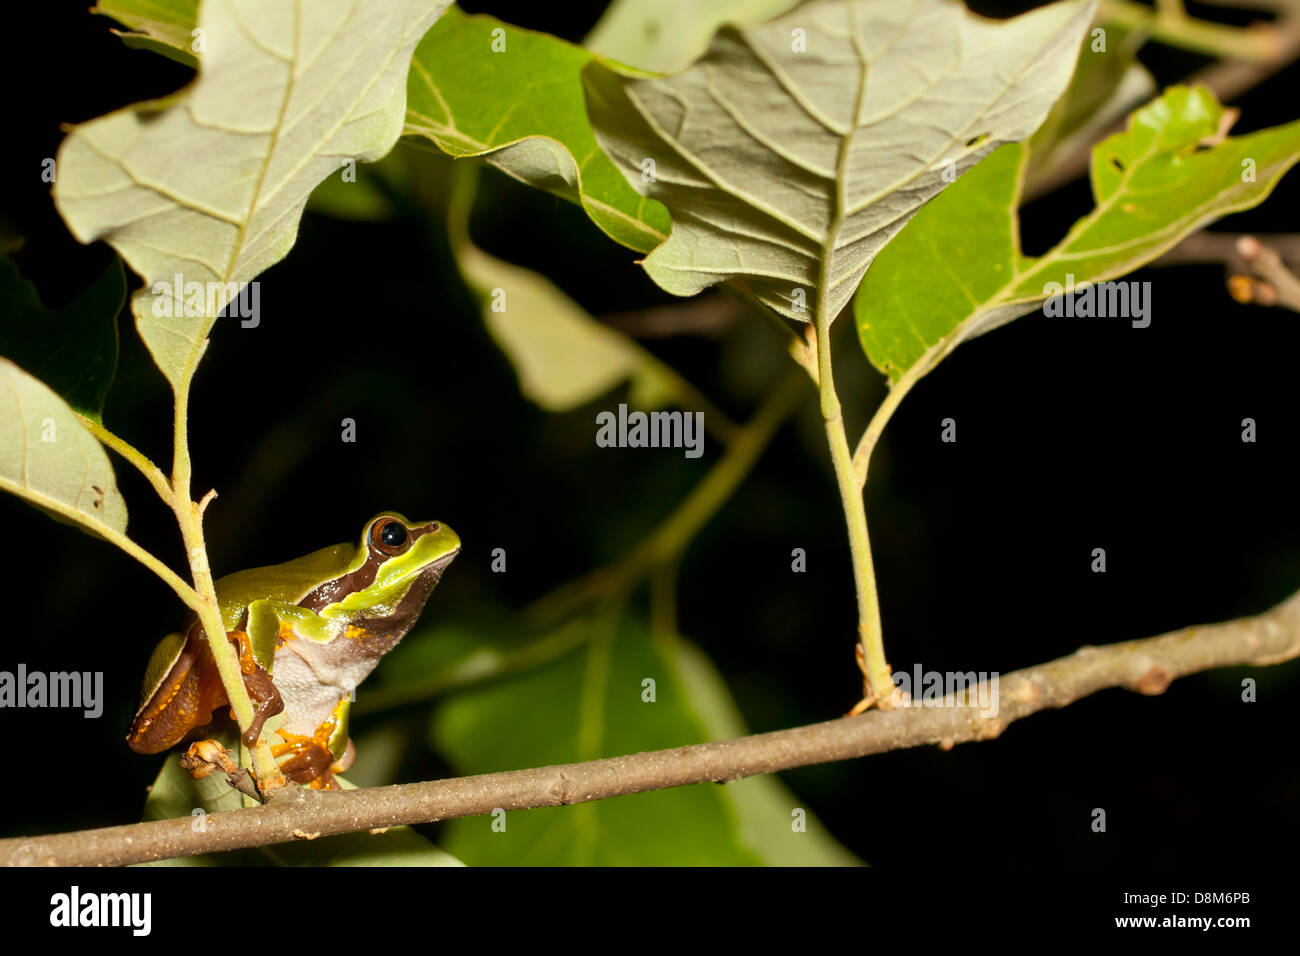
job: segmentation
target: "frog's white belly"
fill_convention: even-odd
[[[356,662],[364,666],[363,672],[358,675],[347,673],[330,674],[337,682],[326,682],[309,663],[286,644],[277,649],[273,667],[273,679],[286,703],[284,729],[293,734],[310,737],[314,735],[318,727],[328,719],[341,699],[348,696],[357,684],[373,667],[373,662],[366,661]]]

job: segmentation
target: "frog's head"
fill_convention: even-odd
[[[413,522],[394,512],[386,512],[377,516],[367,523],[362,539],[362,548],[367,551],[367,559],[378,562],[372,589],[403,591],[417,580],[432,577],[435,583],[442,572],[460,551],[461,543],[457,534],[448,526],[436,521],[420,523]]]
[[[416,616],[446,568],[459,552],[461,545],[459,537],[450,527],[437,521],[413,522],[394,512],[384,512],[371,519],[364,527],[352,571],[337,582],[327,615],[337,614],[350,617],[359,613],[366,616]]]

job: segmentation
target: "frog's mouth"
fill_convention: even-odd
[[[411,576],[402,596],[384,613],[373,616],[363,616],[352,620],[353,624],[371,631],[373,637],[387,641],[386,649],[400,639],[419,617],[425,604],[447,567],[459,553],[460,549],[456,548],[426,565]]]
[[[406,609],[413,598],[417,601],[416,614],[430,593],[439,582],[441,577],[448,566],[460,552],[460,547],[455,549],[427,564],[411,576],[406,592],[398,604],[398,613]]]

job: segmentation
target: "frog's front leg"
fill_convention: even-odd
[[[241,671],[243,682],[255,709],[252,721],[241,737],[245,746],[252,748],[256,745],[266,720],[284,711],[284,701],[267,668],[257,661],[252,650],[252,641],[246,631],[229,632],[228,637],[238,646]]]
[[[258,659],[273,658],[273,681],[285,700],[285,720],[275,731],[283,742],[272,745],[272,752],[287,778],[316,789],[337,787],[332,774],[348,769],[353,753],[347,746],[347,716],[350,705],[348,690],[332,680],[328,670],[322,676],[315,667],[316,651],[335,640],[341,625],[327,621],[308,608],[261,599],[248,606],[248,621],[251,648]]]

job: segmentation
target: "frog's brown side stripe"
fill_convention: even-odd
[[[318,612],[329,604],[336,603],[348,595],[370,586],[376,577],[379,566],[391,556],[370,547],[365,561],[358,569],[319,586],[310,592],[298,602],[299,606]],[[435,530],[438,522],[431,522],[425,525],[410,529],[410,539],[412,543],[418,538]]]

